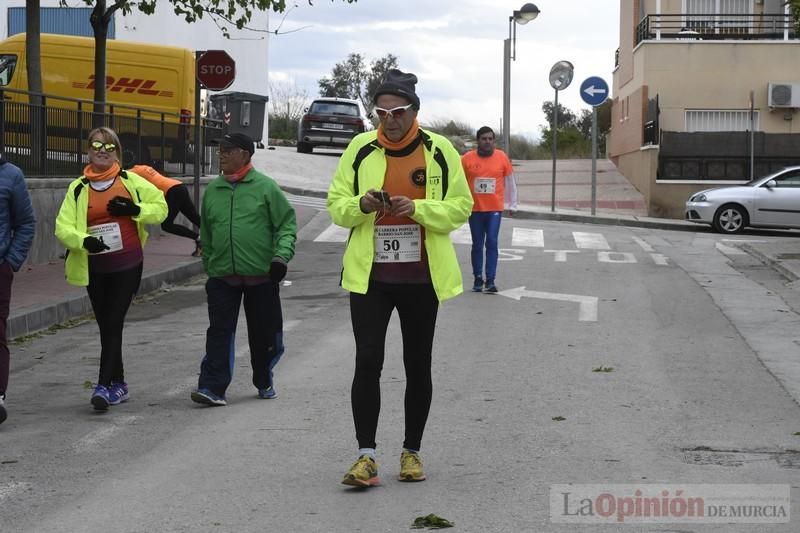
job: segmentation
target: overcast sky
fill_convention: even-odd
[[[305,89],[312,98],[318,95],[318,79],[329,74],[336,63],[344,60],[349,53],[361,53],[368,62],[391,53],[398,57],[401,70],[415,73],[419,79],[417,92],[421,99],[420,122],[453,119],[478,127],[486,123],[499,131],[502,115],[503,40],[508,38],[508,17],[527,2],[519,0],[360,0],[352,5],[339,0],[315,0],[311,7],[306,0],[297,0],[297,7],[287,9],[287,15],[270,15],[270,30],[280,26],[280,32],[292,32],[271,37],[269,49],[269,81],[290,81]],[[554,92],[547,81],[550,68],[559,60],[570,60],[576,68],[572,85],[559,93],[559,103],[576,112],[589,107],[579,98],[579,84],[588,76],[601,76],[611,87],[615,51],[618,45],[619,5],[618,0],[535,0],[541,15],[526,25],[517,25],[516,60],[512,64],[511,130],[513,134],[538,136],[539,126],[547,122],[540,109],[544,101],[553,100]]]

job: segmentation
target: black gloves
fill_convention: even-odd
[[[107,212],[113,216],[137,216],[140,212],[140,207],[135,204],[130,198],[120,196],[116,196],[109,201],[107,205]]]
[[[278,283],[283,280],[286,275],[287,271],[287,265],[279,261],[272,261],[270,266],[269,275],[272,282]]]
[[[111,248],[102,241],[95,237],[91,236],[87,236],[83,242],[83,246],[88,252],[93,253],[98,253]]]

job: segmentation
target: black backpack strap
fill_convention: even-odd
[[[352,167],[354,171],[354,189],[355,195],[359,195],[359,185],[358,178],[359,168],[364,159],[375,150],[380,148],[380,143],[376,140],[375,140],[360,148],[354,159]]]
[[[78,202],[77,201],[77,200],[84,186],[88,184],[89,183],[89,179],[85,177],[83,177],[82,179],[81,177],[81,182],[76,186],[73,192],[74,196],[74,201]]]

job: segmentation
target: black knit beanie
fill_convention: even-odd
[[[420,102],[419,98],[415,92],[415,86],[418,80],[414,74],[410,73],[405,73],[397,69],[390,69],[387,73],[383,81],[376,91],[373,97],[373,104],[375,104],[379,96],[383,94],[390,94],[406,98],[413,105],[414,109],[418,110],[420,106]]]

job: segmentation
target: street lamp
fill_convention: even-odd
[[[536,18],[540,12],[537,6],[531,3],[527,3],[519,10],[513,11],[513,15],[509,17],[509,37],[504,42],[504,67],[503,90],[503,132],[504,148],[510,159],[510,78],[511,60],[515,60],[516,24],[523,25]]]

